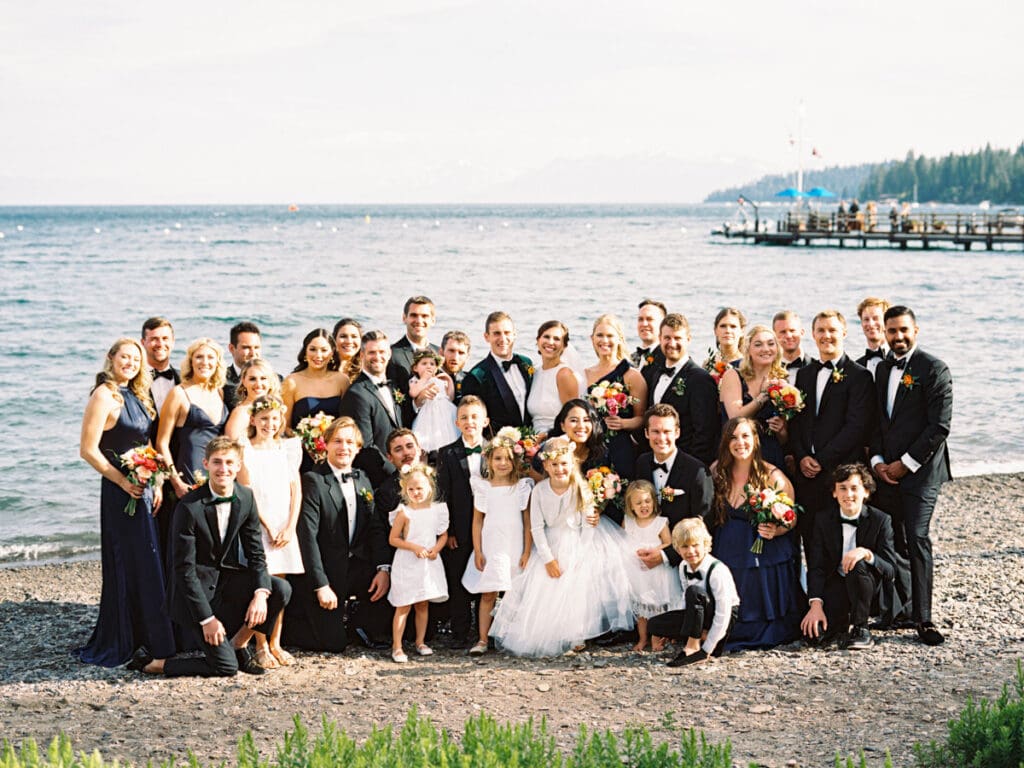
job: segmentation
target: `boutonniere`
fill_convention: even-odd
[[[901,385],[911,391],[919,382],[919,378],[908,371],[902,375],[900,381]]]
[[[533,365],[529,364],[527,364],[525,368],[526,374],[531,377],[534,375],[535,369]]]
[[[666,486],[660,492],[660,502],[665,503],[671,502],[678,496],[684,495],[685,491],[673,489]]]
[[[685,393],[687,383],[686,380],[680,377],[677,377],[672,387],[672,390],[675,395],[681,398]]]
[[[406,399],[406,396],[397,388],[393,390],[393,394],[394,402],[398,405],[402,405]]]
[[[845,371],[841,368],[838,367],[833,370],[831,375],[831,379],[833,383],[839,383],[845,379],[846,377]]]
[[[372,492],[367,488],[360,488],[358,492],[360,497],[368,504],[373,503],[374,497]]]
[[[200,470],[196,470],[193,474],[194,481],[191,486],[191,490],[194,490],[203,486],[208,482],[208,477]]]
[[[646,366],[652,365],[655,360],[654,354],[647,354],[643,359]]]

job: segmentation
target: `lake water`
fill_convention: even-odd
[[[207,335],[227,343],[228,328],[239,319],[256,320],[264,332],[264,355],[280,371],[289,371],[307,331],[347,315],[399,337],[403,299],[418,292],[432,297],[439,311],[434,341],[450,328],[466,329],[473,340],[472,362],[483,356],[482,320],[493,308],[510,311],[521,333],[516,350],[530,354],[537,325],[551,317],[565,321],[588,362],[590,324],[602,312],[618,313],[632,335],[637,300],[651,295],[689,316],[694,336],[692,351],[701,360],[711,341],[712,317],[722,305],[739,305],[752,322],[767,322],[777,309],[793,308],[807,320],[821,308],[836,307],[853,320],[847,348],[859,354],[864,344],[855,315],[856,302],[870,294],[910,305],[919,316],[921,346],[948,361],[955,379],[955,410],[950,446],[955,475],[1023,469],[1021,448],[1024,255],[1017,251],[768,248],[716,241],[708,232],[732,214],[723,206],[309,206],[290,213],[285,206],[0,208],[0,425],[0,563],[93,557],[99,550],[99,477],[78,456],[79,419],[109,343],[121,335],[138,336],[144,318],[161,313],[173,321],[177,335],[176,366],[190,340]]]

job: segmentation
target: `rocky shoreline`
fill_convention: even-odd
[[[875,647],[866,651],[812,651],[797,644],[767,652],[736,654],[695,668],[667,669],[659,656],[632,654],[624,645],[551,660],[523,660],[492,653],[480,659],[449,651],[399,667],[386,656],[355,647],[341,655],[299,654],[299,665],[255,677],[214,680],[145,678],[122,668],[110,670],[80,664],[68,653],[87,639],[96,615],[100,581],[98,561],[0,569],[0,626],[5,639],[0,656],[0,734],[16,743],[29,736],[45,743],[62,730],[72,737],[76,751],[98,749],[105,758],[140,764],[195,753],[201,762],[233,760],[239,736],[249,728],[265,758],[298,713],[314,732],[325,715],[359,738],[377,725],[401,725],[411,705],[457,735],[466,719],[484,710],[500,721],[546,720],[561,745],[573,744],[579,727],[620,730],[629,723],[646,725],[656,740],[677,741],[679,729],[694,727],[716,741],[731,739],[736,764],[830,766],[834,755],[866,751],[869,766],[880,765],[887,749],[897,766],[912,765],[912,744],[945,737],[946,721],[958,714],[968,696],[994,699],[1024,653],[1024,474],[973,476],[946,485],[932,525],[936,565],[935,616],[948,641],[934,650],[917,643],[912,631],[875,633]]]

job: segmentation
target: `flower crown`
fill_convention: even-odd
[[[272,410],[281,411],[283,415],[288,410],[283,402],[275,398],[258,398],[249,408],[250,415],[253,416],[265,411]]]
[[[562,455],[575,453],[576,444],[569,439],[566,444],[560,445],[549,445],[558,438],[554,438],[545,442],[544,446],[538,454],[543,462]]]
[[[406,477],[415,471],[421,472],[428,477],[432,477],[436,474],[436,470],[426,464],[418,463],[401,466],[400,473]]]
[[[523,448],[521,444],[522,436],[520,430],[514,427],[507,426],[500,429],[490,442],[484,446],[484,453],[489,455],[495,448],[503,448],[507,449],[514,454],[522,453]]]

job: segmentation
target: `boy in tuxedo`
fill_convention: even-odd
[[[267,573],[257,508],[251,490],[234,482],[242,463],[242,446],[231,438],[219,435],[207,444],[203,464],[209,478],[207,483],[183,496],[175,508],[172,545],[174,570],[166,600],[171,618],[183,627],[199,631],[203,658],[154,659],[143,647],[135,652],[129,667],[144,672],[169,676],[233,676],[240,670],[254,675],[265,672],[256,662],[248,646],[254,632],[271,633],[278,615],[288,602],[292,591],[287,581]]]
[[[710,555],[712,539],[703,521],[697,517],[678,522],[672,532],[672,545],[682,562],[679,566],[679,576],[684,594],[683,609],[670,611],[648,619],[648,630],[652,634],[686,640],[684,648],[667,666],[674,667],[685,666],[701,662],[713,655],[720,656],[737,615],[740,601],[732,574],[727,565]]]
[[[865,465],[849,463],[838,466],[833,474],[833,496],[838,503],[817,516],[807,553],[807,588],[809,609],[801,623],[801,630],[812,644],[823,645],[843,636],[845,648],[864,649],[873,645],[867,623],[873,600],[883,581],[893,581],[895,556],[891,521],[885,513],[864,503],[876,486]]]
[[[375,510],[373,493],[366,475],[351,466],[364,440],[353,419],[342,416],[333,421],[323,436],[327,446],[327,460],[302,476],[303,499],[296,533],[306,573],[293,578],[296,596],[285,623],[286,643],[310,650],[341,652],[349,642],[345,620],[345,603],[352,596],[359,602],[352,619],[358,639],[371,647],[381,646],[372,638],[386,636],[392,612],[384,599],[390,587],[391,550],[388,544],[388,527]]]
[[[473,501],[471,478],[481,476],[483,433],[488,423],[488,412],[482,400],[474,395],[466,393],[458,405],[456,423],[461,434],[458,439],[438,450],[437,466],[439,497],[448,505],[449,523],[447,544],[442,554],[449,594],[447,603],[450,619],[451,642],[454,647],[462,647],[476,639],[471,636],[472,627],[471,596],[462,585],[462,577],[473,551],[472,537]]]
[[[516,332],[511,317],[504,311],[491,312],[486,319],[484,337],[490,348],[490,353],[469,371],[462,383],[462,395],[475,395],[483,401],[490,424],[490,434],[495,434],[505,426],[529,426],[531,422],[526,406],[534,370],[531,361],[524,356],[513,353]]]

